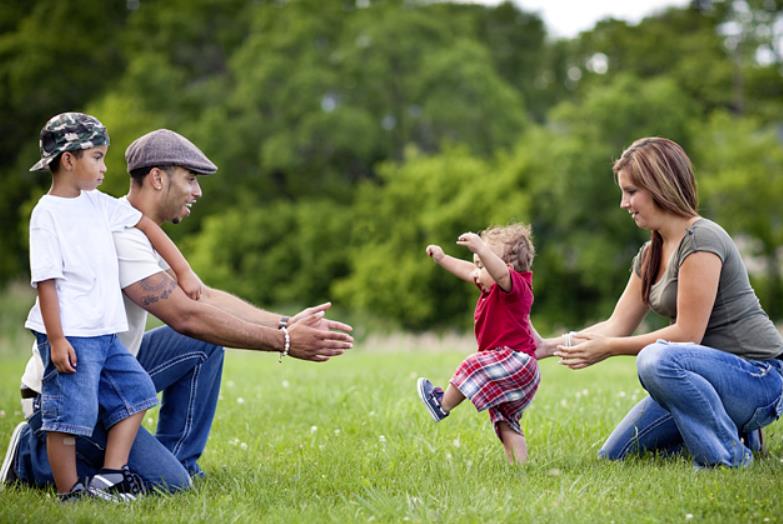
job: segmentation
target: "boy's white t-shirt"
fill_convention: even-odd
[[[125,332],[128,328],[120,284],[117,257],[112,233],[136,226],[143,215],[133,207],[99,191],[83,191],[76,199],[44,195],[34,208],[30,222],[30,253],[31,285],[37,288],[37,282],[55,278],[63,332],[67,336],[97,336]],[[46,333],[38,298],[28,316],[25,327],[42,333]]]

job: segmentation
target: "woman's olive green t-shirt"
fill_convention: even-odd
[[[666,272],[660,280],[653,285],[650,294],[650,306],[653,311],[672,320],[676,318],[678,276],[680,267],[689,255],[696,252],[709,252],[719,257],[722,263],[717,294],[705,333],[700,344],[751,359],[767,359],[774,358],[783,353],[783,339],[763,309],[749,281],[748,273],[737,247],[726,231],[717,224],[707,219],[701,218],[689,227],[678,248],[671,256]],[[646,242],[633,260],[632,270],[640,277],[642,254],[650,243]]]

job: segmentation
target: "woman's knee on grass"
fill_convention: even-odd
[[[672,359],[675,357],[676,351],[673,351],[670,345],[664,342],[656,342],[645,347],[639,353],[636,360],[637,372],[640,380],[646,389],[650,386],[654,384],[659,377],[662,369],[672,363]]]

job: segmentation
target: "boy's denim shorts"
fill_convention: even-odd
[[[91,337],[67,337],[77,356],[76,373],[59,373],[51,360],[50,346],[46,335],[34,332],[42,360],[45,367],[41,393],[42,430],[84,436],[92,435],[99,418],[106,429],[134,414],[145,410],[157,404],[156,390],[151,379],[135,358],[119,341],[116,335],[106,335]]]

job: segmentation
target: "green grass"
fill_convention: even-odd
[[[613,426],[643,394],[636,379],[632,359],[616,359],[577,373],[563,368],[550,359],[542,363],[543,381],[536,399],[523,419],[530,450],[531,462],[523,467],[508,466],[487,418],[466,404],[436,426],[415,395],[415,378],[423,374],[442,384],[465,354],[453,351],[375,351],[359,349],[327,364],[311,364],[288,359],[278,365],[276,355],[229,351],[220,402],[211,438],[201,464],[209,475],[193,491],[175,496],[152,496],[125,507],[90,501],[61,507],[47,491],[16,488],[0,492],[0,522],[33,522],[146,521],[159,522],[390,522],[413,521],[436,522],[781,522],[783,518],[783,431],[779,422],[766,430],[771,453],[747,470],[694,471],[688,459],[647,457],[622,463],[598,461],[595,454]],[[16,391],[23,355],[0,355],[0,435],[8,435],[20,418]]]

